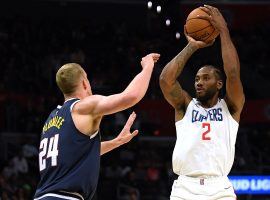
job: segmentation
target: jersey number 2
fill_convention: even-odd
[[[202,128],[207,128],[206,131],[205,130],[202,134],[202,140],[211,140],[211,137],[207,135],[211,130],[210,125],[210,123],[202,123]]]
[[[40,171],[44,170],[46,167],[46,159],[51,157],[51,166],[55,166],[57,165],[58,147],[59,134],[57,134],[53,137],[49,138],[49,140],[48,142],[48,138],[44,138],[41,142],[40,145],[39,162],[39,167]]]

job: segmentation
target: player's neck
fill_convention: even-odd
[[[65,101],[66,101],[73,98],[80,99],[84,99],[84,98],[89,96],[92,95],[91,89],[90,91],[88,91],[82,88],[77,88],[77,89],[74,93],[68,94],[64,94]]]
[[[204,108],[209,108],[214,107],[217,103],[219,99],[218,96],[214,96],[214,97],[208,100],[204,101],[199,101],[200,105]]]
[[[75,99],[73,98],[78,99],[82,99],[85,97],[83,95],[77,94],[71,94],[69,95],[64,95],[65,102],[66,101],[67,101],[71,99]]]

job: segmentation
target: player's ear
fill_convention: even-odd
[[[83,87],[86,91],[87,87],[87,84],[85,79],[83,79],[82,82]]]
[[[217,87],[219,91],[223,86],[223,81],[222,80],[218,80],[217,83]]]

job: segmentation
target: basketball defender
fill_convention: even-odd
[[[228,28],[224,19],[218,9],[211,6],[200,7],[211,16],[209,17],[201,17],[210,21],[213,26],[220,32],[221,47],[224,69],[226,76],[226,94],[224,99],[219,99],[219,92],[223,85],[220,70],[210,65],[204,66],[198,70],[195,79],[196,98],[191,98],[186,91],[182,89],[177,79],[181,73],[184,66],[193,53],[199,49],[212,45],[200,41],[196,41],[192,38],[186,35],[188,42],[187,46],[173,59],[164,68],[160,76],[160,85],[163,93],[166,99],[175,109],[175,121],[177,135],[177,139],[173,154],[173,170],[179,177],[173,183],[170,199],[173,200],[235,200],[236,198],[232,185],[227,177],[233,164],[234,158],[236,137],[238,129],[241,112],[245,101],[242,84],[240,78],[240,66],[237,52],[231,40]]]
[[[121,93],[108,96],[93,95],[91,89],[86,73],[80,65],[74,63],[66,64],[59,69],[56,75],[56,81],[58,86],[64,95],[65,101],[63,105],[56,108],[49,116],[43,128],[40,145],[39,154],[39,165],[41,177],[34,199],[39,200],[49,200],[68,199],[77,200],[92,199],[95,192],[99,176],[100,160],[100,155],[108,152],[131,140],[138,132],[137,130],[130,134],[130,128],[136,116],[134,112],[130,117],[122,132],[113,140],[101,143],[99,129],[101,120],[103,116],[115,113],[131,107],[140,101],[146,93],[155,62],[159,59],[160,54],[150,54],[142,58],[141,64],[143,69],[131,82],[125,90]]]

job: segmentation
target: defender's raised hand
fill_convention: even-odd
[[[131,133],[130,130],[131,126],[132,126],[135,119],[136,119],[136,115],[134,111],[129,117],[129,118],[126,123],[124,127],[120,133],[117,137],[116,139],[119,146],[129,142],[132,138],[138,134],[138,130],[136,130]]]
[[[138,130],[136,130],[131,133],[130,130],[131,126],[132,126],[134,121],[136,117],[136,115],[134,111],[129,117],[129,118],[126,123],[124,127],[117,137],[111,140],[107,141],[105,141],[101,142],[100,156],[108,152],[113,150],[113,149],[117,148],[122,145],[131,141],[133,137],[134,137],[138,134]]]
[[[142,68],[149,67],[154,67],[154,63],[155,63],[159,60],[160,56],[160,54],[156,53],[152,53],[150,54],[149,54],[142,58],[141,62]]]

